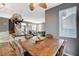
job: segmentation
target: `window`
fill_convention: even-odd
[[[76,33],[76,7],[71,7],[73,8],[70,8],[62,10],[59,11],[59,36],[64,37],[76,38],[77,34]]]

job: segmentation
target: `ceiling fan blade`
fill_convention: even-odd
[[[34,3],[29,3],[29,7],[31,11],[33,11],[35,7],[34,8]]]
[[[46,3],[40,3],[39,6],[44,9],[48,8],[47,7]]]

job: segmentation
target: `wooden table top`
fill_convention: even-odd
[[[19,52],[18,48],[14,45],[14,43],[12,43],[12,45],[8,42],[3,42],[5,43],[0,43],[0,56],[17,56]],[[13,48],[12,46],[13,45]]]
[[[25,41],[22,41],[21,44],[23,48],[27,51],[33,56],[55,56],[57,52],[63,43],[64,40],[58,39],[45,39],[45,40],[32,45],[33,44],[29,44]]]

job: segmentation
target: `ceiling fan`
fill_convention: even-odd
[[[38,6],[44,9],[48,8],[47,7],[47,4],[43,1],[45,0],[41,0],[41,3],[37,4],[40,5]],[[35,3],[31,2],[33,3],[29,3],[29,8],[32,12],[35,8]]]

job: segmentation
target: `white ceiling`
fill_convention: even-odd
[[[37,3],[36,5],[36,9],[35,7],[34,11],[30,11],[28,5],[28,3],[6,3],[5,7],[2,9],[0,9],[0,17],[4,17],[9,18],[11,17],[13,13],[20,13],[22,16],[25,22],[26,21],[37,23],[40,23],[45,22],[45,10],[40,7],[39,7]],[[47,3],[47,7],[49,8],[45,9],[47,10],[61,4],[62,3]]]

